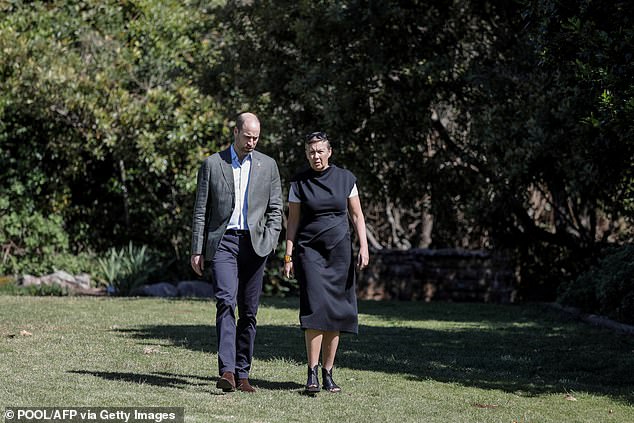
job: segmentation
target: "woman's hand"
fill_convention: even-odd
[[[365,268],[369,263],[369,255],[368,251],[360,251],[358,255],[357,266],[358,269],[361,270]]]
[[[369,251],[367,241],[366,229],[365,222],[358,195],[348,199],[348,209],[359,240],[359,252],[356,266],[358,270],[364,269],[369,264]]]
[[[289,279],[294,277],[293,265],[292,261],[290,262],[284,263],[284,276]]]

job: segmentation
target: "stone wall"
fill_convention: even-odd
[[[435,300],[510,303],[515,299],[516,276],[512,263],[504,256],[487,251],[470,251],[458,249],[412,249],[410,250],[384,250],[371,252],[370,266],[361,272],[357,281],[359,298],[380,300],[389,299],[430,301]]]

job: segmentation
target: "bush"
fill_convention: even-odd
[[[32,296],[64,296],[71,295],[72,293],[56,284],[50,285],[41,285],[19,286],[15,283],[0,286],[0,295]]]
[[[12,277],[6,276],[0,276],[0,295],[36,296],[62,296],[71,295],[72,292],[56,284],[50,285],[40,285],[20,286],[17,284],[17,280]]]
[[[40,275],[52,273],[57,270],[63,270],[75,274],[84,272],[89,273],[94,264],[94,254],[88,253],[70,254],[69,241],[61,216],[53,214],[46,217],[38,212],[34,212],[26,209],[9,211],[5,214],[0,215],[0,242],[2,246],[2,258],[0,262],[0,275],[5,274],[15,275],[24,274]]]
[[[599,312],[620,321],[628,323],[634,323],[634,245],[629,245],[616,250],[604,258],[600,264],[600,272],[597,284],[597,298],[600,306]]]
[[[136,247],[130,242],[127,248],[118,249],[114,248],[109,249],[105,257],[98,259],[100,274],[99,272],[98,278],[103,285],[105,285],[109,292],[120,295],[127,295],[135,288],[148,282],[150,275],[155,272],[161,267],[155,254],[149,251],[146,246]]]
[[[597,313],[625,323],[634,323],[634,245],[629,245],[609,249],[596,266],[579,276],[575,281],[564,287],[558,299],[560,303],[577,307],[588,313]]]
[[[560,288],[560,293],[557,300],[559,303],[571,306],[576,307],[586,312],[594,312],[599,309],[599,305],[596,293],[597,289],[597,283],[598,279],[596,269],[592,269],[577,277],[575,280],[567,284],[563,284]]]

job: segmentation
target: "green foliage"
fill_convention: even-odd
[[[213,61],[214,48],[201,26],[210,19],[208,6],[178,2],[148,1],[118,3],[86,1],[31,3],[14,2],[2,6],[4,14],[0,26],[0,48],[3,52],[0,74],[0,198],[19,210],[31,200],[36,212],[61,216],[72,244],[99,250],[132,238],[180,255],[186,248],[196,170],[201,159],[215,149],[227,132],[216,101],[198,89],[196,69],[201,61]]]
[[[586,312],[597,312],[600,308],[597,296],[597,281],[598,272],[594,268],[581,274],[573,281],[560,286],[561,291],[558,297],[558,302],[565,305],[576,307]]]
[[[536,291],[536,285],[546,281],[543,298],[552,298],[559,280],[573,277],[604,243],[631,240],[632,211],[631,200],[634,147],[632,127],[633,64],[629,58],[633,43],[630,19],[633,5],[619,2],[618,7],[605,8],[598,2],[577,3],[553,1],[503,5],[492,1],[484,9],[460,2],[454,5],[335,2],[313,3],[257,2],[227,8],[229,22],[254,26],[245,36],[237,31],[231,51],[254,48],[261,62],[253,66],[240,62],[241,75],[247,71],[248,80],[234,79],[248,97],[260,97],[285,128],[325,127],[336,139],[335,160],[343,160],[360,178],[363,193],[369,198],[369,227],[384,245],[415,245],[423,198],[430,197],[428,212],[434,215],[432,246],[502,247],[514,251],[522,266],[523,292]],[[424,26],[409,17],[428,15]],[[280,42],[258,44],[256,40],[271,38]],[[282,23],[270,18],[275,15],[286,16]],[[269,84],[271,75],[281,84]],[[399,235],[411,240],[398,243]],[[354,31],[362,21],[364,31]],[[228,52],[228,62],[237,57]]]
[[[57,284],[45,285],[45,284],[25,286],[19,286],[15,278],[7,276],[0,276],[0,295],[40,296],[64,296],[72,294],[68,289],[64,288]]]
[[[61,270],[73,275],[77,275],[83,273],[87,273],[94,277],[95,271],[95,263],[97,259],[97,254],[90,252],[83,252],[75,253],[67,252],[63,254],[57,254],[51,257],[50,258],[51,266],[52,270],[49,273]]]
[[[67,253],[100,252],[132,240],[186,264],[196,172],[201,159],[230,143],[231,115],[248,108],[261,114],[263,134],[259,148],[277,158],[284,182],[304,161],[301,135],[316,129],[326,130],[334,141],[333,161],[352,170],[358,177],[369,232],[381,247],[502,247],[514,251],[522,267],[522,283],[554,285],[577,274],[606,244],[630,242],[634,209],[634,72],[633,3],[559,0],[459,2],[278,1],[238,2],[161,1],[107,2],[92,0],[2,3],[0,9],[0,195],[1,273],[48,273],[58,264],[83,268],[84,258],[72,264]],[[293,292],[273,265],[267,269],[267,293]],[[431,241],[421,235],[432,226]]]
[[[15,283],[0,285],[0,295],[34,296],[65,296],[70,295],[70,292],[66,289],[56,284],[48,285],[40,284],[42,285],[20,286]]]
[[[619,320],[628,323],[634,323],[634,245],[628,245],[618,249],[600,262],[598,272],[600,272],[599,279],[597,286],[597,299],[600,305],[599,312]]]
[[[62,218],[58,215],[44,216],[39,212],[31,210],[10,210],[6,208],[0,216],[0,240],[3,249],[2,260],[0,264],[0,274],[16,274],[20,273],[43,274],[52,270],[55,264],[54,260],[57,255],[66,253],[68,249],[68,237],[63,227]]]
[[[223,75],[212,88],[238,104],[246,103],[265,114],[276,133],[264,136],[270,152],[279,158],[286,178],[304,161],[300,135],[314,129],[325,129],[335,141],[333,161],[351,169],[358,177],[370,232],[382,246],[403,248],[420,245],[423,226],[422,211],[433,215],[432,247],[508,248],[522,264],[523,280],[530,292],[535,284],[547,279],[551,298],[559,279],[573,277],[603,244],[631,240],[634,139],[632,38],[630,20],[633,4],[620,2],[614,7],[605,7],[599,2],[552,1],[460,3],[416,2],[297,2],[287,1],[229,2],[217,15],[227,29],[222,35],[224,60],[208,72]]]
[[[71,252],[68,234],[61,216],[57,214],[52,214],[47,217],[32,208],[26,209],[17,209],[9,207],[0,207],[0,244],[2,248],[2,256],[0,262],[0,275],[5,274],[17,275],[22,274],[42,275],[52,273],[58,270],[63,270],[72,274],[91,273],[94,267],[95,255],[89,252]]]
[[[140,247],[134,246],[131,241],[126,248],[110,248],[104,257],[100,257],[98,261],[100,273],[99,278],[102,284],[105,285],[109,292],[119,295],[127,295],[135,288],[147,283],[151,274],[157,271],[161,267],[155,254],[149,251],[145,245]]]
[[[10,276],[0,276],[0,294],[13,294],[17,289],[17,282],[15,278]]]
[[[210,81],[215,92],[226,92],[227,99],[237,104],[247,103],[267,117],[267,131],[263,134],[264,148],[280,160],[282,176],[287,180],[305,161],[302,142],[304,133],[322,129],[328,133],[334,148],[333,161],[352,170],[359,178],[363,196],[383,198],[387,203],[412,207],[424,192],[427,168],[423,154],[426,135],[429,130],[429,105],[436,97],[433,84],[446,80],[447,57],[430,60],[435,51],[449,50],[450,42],[442,37],[444,27],[461,24],[458,9],[430,2],[415,3],[346,1],[306,2],[269,0],[257,2],[232,2],[218,11],[218,19],[225,25],[223,59],[210,73],[219,73],[223,77]],[[385,233],[381,233],[381,240],[388,246],[390,241]],[[378,227],[381,219],[371,222]]]
[[[629,244],[618,248],[611,248],[595,267],[582,274],[573,282],[563,288],[558,300],[560,303],[575,306],[586,312],[601,314],[626,323],[634,323],[634,245]]]

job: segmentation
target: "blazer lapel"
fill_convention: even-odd
[[[248,192],[247,194],[249,199],[253,198],[254,193],[257,193],[256,185],[259,181],[260,175],[262,169],[261,167],[262,163],[260,157],[258,156],[256,151],[252,151],[252,161],[250,171],[249,183],[248,188]]]
[[[234,192],[234,184],[232,164],[231,154],[230,147],[228,149],[224,150],[219,153],[222,160],[222,173],[224,177],[225,181],[230,188],[231,192]]]

